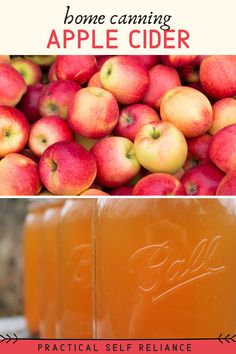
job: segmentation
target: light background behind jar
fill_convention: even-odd
[[[22,314],[22,239],[23,233],[22,231],[26,213],[27,199],[1,199],[0,202],[0,317],[13,316]]]

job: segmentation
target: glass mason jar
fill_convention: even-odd
[[[66,201],[61,213],[59,230],[58,247],[59,260],[58,265],[58,287],[59,291],[58,306],[57,337],[62,338],[92,338],[93,318],[93,312],[92,305],[93,295],[92,291],[93,287],[92,274],[92,233],[91,233],[93,213],[96,199],[70,199]]]
[[[40,272],[41,274],[40,281],[40,338],[55,338],[56,330],[56,317],[57,309],[56,305],[57,293],[57,245],[58,227],[61,209],[64,203],[64,199],[51,199],[48,203],[47,208],[44,213],[42,219],[42,231],[40,247],[40,253],[41,267]]]
[[[222,333],[235,333],[236,305],[236,284],[235,280],[236,258],[236,199],[152,199],[108,199],[98,200],[95,223],[96,237],[96,262],[95,277],[96,281],[95,336],[101,338],[215,338]]]
[[[23,234],[24,234],[23,262],[24,264],[24,275],[23,273],[24,283],[23,289],[24,295],[24,311],[27,323],[28,329],[33,335],[39,335],[40,311],[40,267],[41,269],[40,260],[40,251],[41,229],[41,225],[42,219],[45,209],[47,206],[47,201],[38,201],[30,202],[28,206],[28,210],[27,215],[25,221]]]

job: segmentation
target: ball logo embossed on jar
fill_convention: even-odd
[[[151,301],[155,302],[187,285],[213,275],[224,270],[225,266],[222,264],[218,264],[214,256],[221,246],[222,240],[222,236],[218,235],[211,238],[203,238],[194,246],[192,251],[185,256],[181,255],[177,255],[174,246],[174,242],[168,240],[161,243],[148,245],[134,252],[129,259],[129,270],[137,276],[136,290],[144,294],[151,294]]]
[[[92,248],[90,244],[83,244],[76,247],[75,247],[68,260],[68,269],[70,269],[72,277],[70,283],[69,282],[69,287],[73,287],[74,282],[75,283],[80,284],[82,290],[91,286],[91,282],[89,270],[91,266],[92,258]],[[74,265],[77,264],[76,266]]]

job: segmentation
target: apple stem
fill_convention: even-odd
[[[133,120],[131,116],[127,115],[126,120],[127,123],[129,124],[133,123]]]
[[[157,131],[155,127],[153,127],[153,131],[152,136],[153,139],[158,139],[160,137],[160,133]]]
[[[193,195],[195,195],[197,191],[197,186],[195,184],[191,184],[188,189],[189,194],[188,192],[188,194]]]
[[[5,137],[9,137],[10,135],[9,131],[5,131],[4,134]]]
[[[53,160],[51,160],[51,171],[54,172],[57,170],[57,163]]]
[[[107,75],[110,75],[112,71],[112,70],[109,66],[107,69]]]
[[[58,110],[57,106],[55,105],[57,104],[51,103],[49,106],[50,110],[53,112],[57,112]]]

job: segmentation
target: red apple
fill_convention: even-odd
[[[18,71],[25,81],[27,85],[31,85],[39,83],[42,81],[42,72],[39,66],[31,61],[21,57],[16,57],[11,60],[11,65]]]
[[[152,172],[163,172],[173,174],[177,172],[183,165],[187,156],[187,143],[182,133],[170,123],[166,122],[155,122],[144,126],[136,136],[134,144],[136,156],[141,165],[149,171]]]
[[[64,142],[58,142],[48,147],[42,155],[40,159],[39,168],[41,179],[47,190],[54,194],[61,195],[76,195],[80,194],[91,186],[96,176],[96,164],[92,155],[84,148],[76,142]]]
[[[99,71],[95,73],[89,80],[87,86],[90,87],[97,87],[102,88],[102,86],[100,78],[100,73]]]
[[[5,156],[10,153],[14,152],[18,152],[23,150],[28,140],[29,132],[30,128],[27,120],[23,114],[18,110],[12,107],[4,106],[0,106],[0,158]]]
[[[179,75],[176,69],[166,66],[160,64],[153,67],[149,72],[150,80],[148,88],[143,99],[143,102],[155,108],[159,109],[162,97],[167,92],[171,89],[181,85],[181,81],[180,80]]]
[[[235,196],[236,194],[236,170],[235,170],[228,172],[221,181],[218,186],[216,193],[216,195],[221,196]]]
[[[140,60],[141,64],[148,70],[150,70],[153,66],[158,64],[160,61],[160,60],[159,56],[155,55],[136,55],[132,56]]]
[[[139,131],[143,126],[152,122],[156,122],[160,121],[160,117],[156,111],[150,107],[144,104],[134,104],[125,107],[121,110],[118,123],[115,128],[115,135],[122,136],[127,138],[133,142],[136,136]]]
[[[36,195],[41,191],[42,185],[40,179],[38,170],[38,166],[32,159],[17,153],[11,153],[6,156],[0,161],[0,196],[11,196]]]
[[[164,55],[160,57],[162,61],[165,65],[176,67],[181,67],[185,65],[190,64],[196,60],[197,55]]]
[[[58,79],[63,80],[70,80],[75,81],[80,84],[86,83],[97,70],[97,65],[95,56],[89,55],[58,55],[56,62],[56,74]]]
[[[220,182],[224,176],[223,172],[213,165],[209,163],[204,163],[190,169],[185,173],[181,179],[182,185],[184,186],[187,195],[215,195],[217,187]]]
[[[219,168],[226,173],[232,170],[236,170],[236,124],[232,124],[222,129],[215,134],[210,145],[209,151],[210,157],[213,163]]]
[[[219,99],[236,95],[236,55],[212,55],[214,56],[209,56],[202,61],[200,68],[200,81],[203,88],[206,94],[210,97],[214,99]]]
[[[102,138],[111,133],[117,123],[119,116],[119,108],[116,100],[110,92],[100,88],[94,87],[88,87],[80,90],[74,97],[71,103],[69,110],[69,118],[68,116],[69,123],[74,132],[83,136],[87,138],[94,139]]]
[[[65,119],[67,118],[69,105],[77,92],[81,89],[80,85],[75,82],[68,80],[57,80],[59,81],[54,81],[45,86],[40,95],[39,100],[39,109],[41,116],[48,115],[57,115]]]
[[[97,142],[93,147],[91,151],[96,161],[97,165],[97,177],[96,179],[97,183],[105,187],[111,188],[120,186],[128,182],[136,175],[137,175],[140,169],[140,165],[136,158],[134,150],[134,146],[132,142],[125,138],[121,137],[117,137],[107,137]]]
[[[227,126],[232,124],[236,124],[236,100],[232,98],[225,98],[216,102],[213,106],[213,120],[212,125],[209,130],[209,132],[213,135],[217,133],[218,131]]]
[[[121,187],[114,188],[109,191],[110,195],[115,196],[125,196],[132,195],[133,186],[119,186]]]
[[[148,87],[149,81],[149,74],[147,70],[142,65],[139,60],[131,56],[116,56],[108,59],[103,65],[100,72],[100,78],[103,88],[111,92],[116,98],[119,103],[124,104],[129,104],[136,103],[141,100],[142,100]]]
[[[132,195],[137,195],[162,196],[167,195],[165,196],[176,195],[184,195],[186,194],[184,189],[180,181],[173,176],[165,173],[154,173],[149,175],[148,175],[140,180],[134,187],[132,193]]]
[[[44,87],[44,85],[39,83],[34,85],[29,85],[26,92],[23,96],[20,102],[17,107],[18,109],[24,113],[30,123],[33,123],[37,121],[41,116],[39,110],[39,97]]]
[[[211,104],[210,103],[206,96],[197,90],[189,87],[177,87],[167,92],[163,98],[161,102],[160,110],[161,118],[165,121],[171,122],[173,124],[188,138],[194,137],[205,134],[211,126],[213,117]]]
[[[206,133],[206,134],[194,138],[188,139],[187,138],[188,150],[188,154],[187,159],[184,165],[184,169],[187,170],[203,162],[210,162],[209,149],[210,144],[212,140],[212,136],[210,134]]]
[[[41,156],[44,151],[51,145],[57,142],[62,141],[73,141],[74,137],[73,133],[70,128],[66,121],[57,116],[45,116],[34,123],[31,129],[29,139],[29,146],[32,152],[37,156]]]
[[[0,63],[0,105],[16,106],[25,92],[27,87],[24,80],[17,70],[10,65],[6,63]]]

